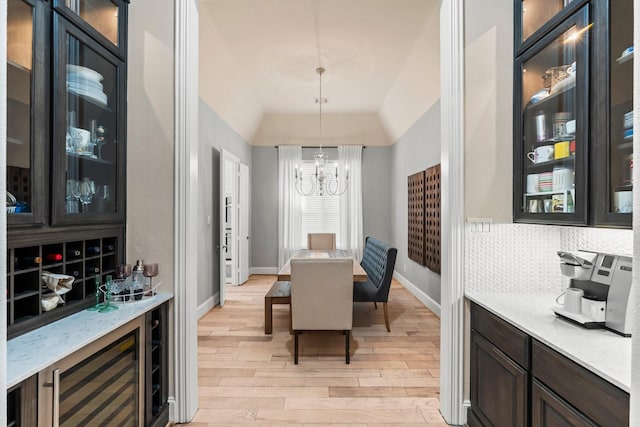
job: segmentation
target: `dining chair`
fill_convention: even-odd
[[[365,247],[361,265],[367,274],[367,280],[363,282],[354,282],[354,289],[353,302],[373,302],[377,310],[377,302],[382,302],[386,329],[390,333],[390,326],[387,303],[397,254],[397,248],[391,247],[385,243],[372,237],[368,236],[365,241]]]
[[[308,239],[307,249],[312,250],[336,250],[336,233],[308,233]]]
[[[291,304],[292,326],[294,337],[294,363],[298,364],[299,335],[304,331],[341,331],[345,336],[345,358],[346,364],[350,363],[349,348],[353,316],[353,259],[344,257],[321,259],[291,259]]]

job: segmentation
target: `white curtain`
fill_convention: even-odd
[[[346,176],[346,171],[348,171],[349,178],[347,191],[340,198],[340,223],[341,249],[346,249],[350,250],[355,259],[360,261],[363,253],[363,220],[362,197],[362,146],[356,146],[350,145],[338,147],[339,158],[343,172],[342,176]]]
[[[278,268],[280,269],[286,262],[297,250],[301,249],[302,218],[301,197],[295,190],[295,167],[301,167],[302,159],[302,151],[300,146],[278,146],[278,168],[279,184],[278,195],[279,199],[278,222]]]

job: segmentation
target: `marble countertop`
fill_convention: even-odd
[[[172,293],[160,293],[155,296],[132,302],[117,304],[118,310],[105,313],[84,310],[7,341],[7,387],[11,387],[47,367],[122,326],[174,297]]]
[[[624,337],[603,329],[586,329],[556,317],[552,309],[556,304],[556,294],[485,293],[467,292],[466,297],[520,329],[539,341],[545,344],[630,394],[631,374],[631,338]]]

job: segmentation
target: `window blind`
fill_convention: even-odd
[[[339,197],[328,195],[320,196],[315,195],[302,197],[302,226],[301,247],[307,247],[307,233],[336,233],[336,247],[341,247],[340,230],[340,224]],[[304,161],[301,166],[304,179],[303,188],[306,189],[310,188],[309,180],[315,173],[315,162],[311,161]]]

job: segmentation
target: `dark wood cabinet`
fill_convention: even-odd
[[[48,213],[46,199],[48,189],[46,182],[49,170],[48,153],[50,135],[49,128],[49,71],[50,57],[43,48],[49,41],[51,11],[48,4],[41,0],[8,0],[7,7],[7,125],[6,169],[7,191],[6,197],[7,225],[11,227],[45,225]]]
[[[471,331],[471,387],[470,394],[473,414],[484,426],[505,426],[522,427],[526,426],[528,393],[527,372],[477,332]]]
[[[38,423],[37,412],[38,414],[38,401],[37,397],[38,393],[37,377],[35,375],[10,388],[7,391],[7,427],[37,427]]]
[[[514,179],[513,218],[517,222],[569,225],[588,225],[630,228],[632,204],[633,130],[632,90],[633,26],[633,0],[590,0],[515,0],[514,117]]]
[[[532,427],[594,427],[597,426],[586,418],[557,395],[536,380],[532,381]]]
[[[471,302],[470,364],[470,391],[471,407],[468,413],[468,425],[473,426],[530,426],[534,427],[569,426],[627,426],[629,422],[629,394],[542,343],[532,338],[516,327],[476,304]]]
[[[121,228],[116,227],[84,231],[80,240],[75,236],[70,236],[63,240],[56,234],[49,236],[39,235],[33,238],[14,241],[7,251],[7,335],[9,339],[88,307],[95,304],[96,278],[100,278],[100,283],[105,283],[106,275],[114,275],[116,266],[123,257],[123,237]],[[56,296],[51,289],[42,283],[42,277],[45,272],[56,274],[63,274],[74,278],[71,289],[60,296],[61,301],[56,302]]]
[[[168,387],[168,330],[169,326],[168,309],[168,303],[165,303],[146,314],[146,346],[145,381],[145,426],[162,427],[169,422]]]
[[[127,0],[9,0],[7,27],[7,85],[8,89],[7,164],[7,321],[9,338],[83,309],[95,302],[96,275],[103,281],[125,258],[124,232],[126,207],[126,92]],[[52,308],[51,295],[42,278],[43,272],[70,275],[74,278],[73,288]],[[62,258],[52,263],[45,259],[51,253],[61,254]],[[87,253],[88,248],[100,248],[99,253]],[[78,257],[69,256],[69,250],[80,252]]]
[[[54,11],[54,51],[58,52],[53,63],[53,90],[54,96],[53,117],[52,186],[52,225],[112,223],[123,223],[125,207],[125,128],[126,70],[125,63],[58,13]]]

